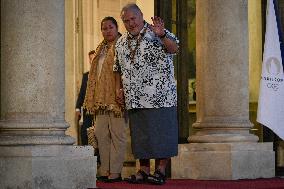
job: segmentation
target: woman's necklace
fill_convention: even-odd
[[[128,34],[127,38],[127,41],[128,47],[130,51],[130,57],[131,63],[134,63],[135,55],[138,48],[146,31],[147,27],[144,27],[143,32],[138,34],[138,35],[136,39],[136,43],[134,49],[131,48],[131,44],[130,42],[131,38]]]

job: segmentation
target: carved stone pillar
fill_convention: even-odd
[[[65,84],[64,77],[64,0],[1,0],[1,110],[0,133],[0,186],[6,188],[84,188],[95,187],[96,159],[93,155],[92,147],[77,147],[72,145],[75,140],[71,137],[64,134],[69,124],[65,123],[64,114],[65,110],[64,103]]]
[[[271,143],[257,143],[258,137],[249,133],[252,124],[249,120],[249,93],[248,70],[249,66],[248,51],[248,11],[247,0],[196,0],[196,25],[197,65],[196,69],[197,73],[197,120],[193,127],[197,129],[196,134],[189,137],[190,144],[180,145],[178,157],[173,159],[172,164],[172,174],[174,178],[215,179],[238,179],[249,178],[270,177],[274,177],[274,153]]]

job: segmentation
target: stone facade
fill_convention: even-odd
[[[65,21],[64,0],[26,0],[22,1],[14,0],[1,0],[1,110],[0,133],[0,189],[27,189],[36,188],[63,189],[72,188],[77,189],[82,188],[94,188],[96,184],[96,159],[92,148],[73,146],[74,138],[64,134],[69,125],[65,120],[65,101],[64,96],[65,92],[64,57],[64,35]]]
[[[84,147],[74,146],[75,139],[65,134],[69,125],[65,120],[65,92],[70,91],[71,85],[65,91],[65,73],[77,74],[72,71],[74,65],[65,66],[65,35],[65,4],[65,0],[22,0],[1,0],[1,110],[0,133],[0,188],[6,189],[53,188],[59,189],[72,188],[94,188],[96,184],[96,160],[92,147]],[[258,143],[258,138],[248,132],[252,125],[249,120],[248,109],[249,100],[248,63],[248,0],[196,0],[197,16],[197,121],[193,126],[199,131],[188,139],[191,144],[179,145],[179,155],[172,159],[172,178],[211,179],[230,180],[248,178],[268,178],[274,176],[274,153],[271,143]],[[127,176],[135,169],[132,164],[134,158],[129,154],[125,154],[132,167],[123,169],[123,176]],[[77,51],[68,51],[69,55]],[[70,120],[73,113],[69,112]],[[67,28],[73,28],[71,23]],[[74,55],[72,62],[76,62]]]
[[[267,178],[275,176],[275,163],[273,147],[271,143],[258,143],[258,137],[250,133],[249,129],[253,126],[249,119],[249,89],[248,74],[249,63],[248,54],[249,50],[248,46],[249,42],[248,37],[248,0],[198,0],[196,3],[196,29],[197,61],[196,65],[197,77],[197,121],[192,125],[197,131],[194,135],[189,137],[190,144],[180,145],[178,157],[172,159],[172,178],[212,179],[218,179],[225,180],[249,178]]]

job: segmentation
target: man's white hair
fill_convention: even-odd
[[[130,10],[136,13],[141,13],[142,15],[142,12],[140,8],[134,3],[130,3],[126,5],[122,8],[121,13],[120,15],[124,14],[122,13],[127,11]]]

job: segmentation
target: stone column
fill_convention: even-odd
[[[173,159],[172,166],[172,174],[174,178],[213,179],[238,179],[249,178],[270,177],[274,177],[274,155],[273,148],[271,143],[257,143],[259,138],[249,133],[249,129],[253,126],[249,119],[249,92],[248,71],[249,65],[248,60],[248,11],[247,0],[196,0],[196,25],[197,65],[196,69],[197,73],[197,120],[193,127],[198,130],[195,135],[189,137],[189,144],[179,146],[179,156]]]
[[[64,78],[64,26],[64,0],[1,0],[1,110],[0,133],[0,186],[6,188],[84,188],[95,187],[96,159],[93,155],[92,147],[77,147],[72,145],[75,140],[71,137],[64,134],[69,125],[65,122],[64,115],[65,111],[64,102],[65,83]]]

